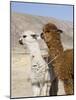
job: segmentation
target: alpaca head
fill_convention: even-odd
[[[56,25],[51,23],[46,24],[43,28],[43,32],[41,34],[41,38],[45,40],[45,42],[49,42],[51,40],[55,38],[59,38],[58,37],[60,38],[60,33],[62,33],[62,30],[58,29]]]
[[[27,42],[30,43],[35,42],[37,39],[37,34],[31,31],[26,31],[22,33],[20,39],[19,38],[19,43],[22,45],[26,44]]]

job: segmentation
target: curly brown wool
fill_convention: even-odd
[[[60,34],[60,33],[64,32],[62,30],[58,29],[56,25],[52,23],[50,23],[46,24],[43,28],[43,33],[41,35],[42,39],[43,38],[47,45],[48,46],[50,58],[52,59],[56,56],[58,55],[58,56],[52,63],[56,77],[58,77],[58,79],[60,79],[64,82],[64,86],[66,94],[73,94],[73,51],[72,49],[64,51],[63,48],[61,41]]]

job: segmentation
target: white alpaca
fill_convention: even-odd
[[[23,32],[19,41],[21,45],[22,43],[25,47],[26,44],[28,49],[29,50],[32,62],[32,69],[31,67],[32,72],[31,79],[33,92],[33,96],[45,96],[49,95],[49,91],[51,83],[50,81],[50,77],[48,69],[48,66],[44,59],[42,58],[41,53],[37,39],[37,36],[34,32],[30,31],[25,31],[27,32]]]

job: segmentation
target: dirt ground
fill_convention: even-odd
[[[30,72],[31,68],[30,66],[31,64],[30,59],[28,54],[24,55],[26,54],[15,54],[17,53],[13,54],[12,61],[12,70],[11,68],[12,72],[12,76],[11,74],[12,78],[12,84],[11,85],[12,89],[11,87],[12,92],[11,90],[12,94],[11,92],[13,98],[14,97],[25,97],[28,96],[26,97],[32,96],[32,92],[30,79],[29,81],[28,79],[30,78],[30,74],[31,70]]]

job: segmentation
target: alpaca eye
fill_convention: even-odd
[[[46,31],[48,33],[51,31],[48,31],[50,30]]]
[[[34,38],[36,38],[36,35],[30,35]]]
[[[26,35],[23,35],[23,38],[26,38]]]

